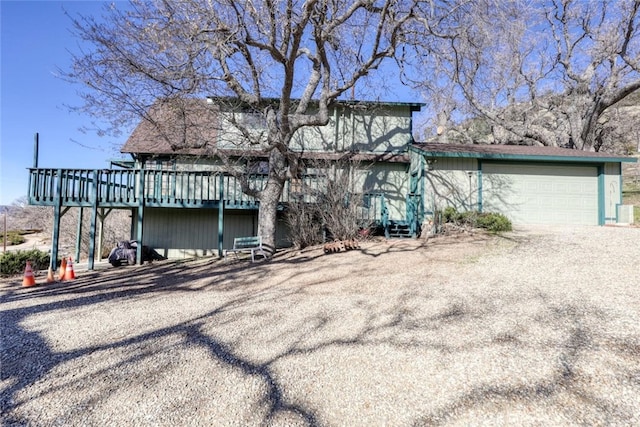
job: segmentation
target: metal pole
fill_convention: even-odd
[[[34,141],[34,153],[33,168],[38,168],[38,160],[39,154],[38,156],[39,150],[39,134],[35,132]]]
[[[4,214],[4,229],[3,248],[3,252],[6,252],[7,232],[7,209],[5,208],[3,208]]]

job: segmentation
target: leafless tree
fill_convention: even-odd
[[[416,72],[407,71],[405,77],[417,83],[439,107],[433,114],[445,112],[448,126],[476,117],[476,121],[467,121],[471,128],[488,127],[492,142],[501,143],[519,141],[535,144],[570,147],[585,150],[599,150],[606,146],[608,128],[606,113],[640,87],[640,0],[480,0],[471,2],[461,2],[439,21],[422,19],[413,44],[419,54],[407,60],[419,67],[421,79],[415,79]],[[440,43],[419,44],[423,34],[438,36]],[[425,52],[429,53],[427,61],[421,61]],[[444,133],[441,120],[438,134]],[[456,99],[452,109],[451,98]]]
[[[295,187],[292,192],[294,196],[291,201],[285,214],[285,218],[292,233],[292,242],[296,247],[301,248],[323,242],[323,238],[328,238],[342,240],[349,240],[357,238],[361,230],[371,225],[369,216],[364,204],[364,197],[368,189],[364,188],[362,183],[370,171],[370,164],[363,162],[348,155],[338,160],[319,160],[307,161],[309,169],[320,175],[311,180],[304,178],[292,181],[291,185]]]
[[[302,1],[246,0],[133,0],[127,8],[110,7],[101,19],[90,17],[73,17],[76,35],[92,48],[73,56],[73,68],[64,74],[67,78],[84,86],[82,111],[110,121],[108,131],[117,131],[140,119],[152,121],[151,107],[161,101],[182,112],[190,103],[184,99],[196,97],[215,97],[215,104],[222,110],[232,111],[239,108],[259,116],[264,128],[257,133],[254,124],[226,116],[244,143],[268,156],[268,179],[264,187],[258,189],[245,185],[244,190],[260,201],[258,231],[267,246],[274,246],[277,204],[286,181],[297,173],[299,154],[290,149],[291,136],[302,127],[328,124],[330,104],[350,91],[377,69],[385,59],[393,57],[404,38],[404,28],[412,16],[415,5],[412,0],[306,0]],[[192,129],[191,124],[183,120],[174,129]],[[216,146],[209,146],[209,152],[225,156]],[[225,107],[220,104],[232,99],[238,104]],[[181,144],[172,144],[178,151]]]

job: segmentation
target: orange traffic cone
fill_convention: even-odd
[[[59,272],[59,279],[60,281],[64,281],[65,280],[66,268],[66,258],[62,258],[61,264]]]
[[[66,265],[65,281],[66,280],[72,280],[76,278],[73,266],[72,258],[70,256],[69,258]]]
[[[36,285],[36,284],[32,268],[30,262],[31,261],[27,261],[24,273],[23,283],[23,287],[31,287]]]

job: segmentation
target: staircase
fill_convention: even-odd
[[[409,223],[405,221],[389,221],[388,225],[385,228],[385,238],[412,238],[416,236],[412,232],[411,227]]]

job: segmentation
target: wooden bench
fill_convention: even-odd
[[[233,248],[226,250],[224,256],[226,261],[228,253],[234,253],[238,259],[238,252],[251,253],[251,261],[255,263],[255,253],[261,254],[265,258],[267,258],[267,255],[262,246],[262,241],[261,236],[252,236],[250,237],[240,237],[234,238],[233,244]]]

